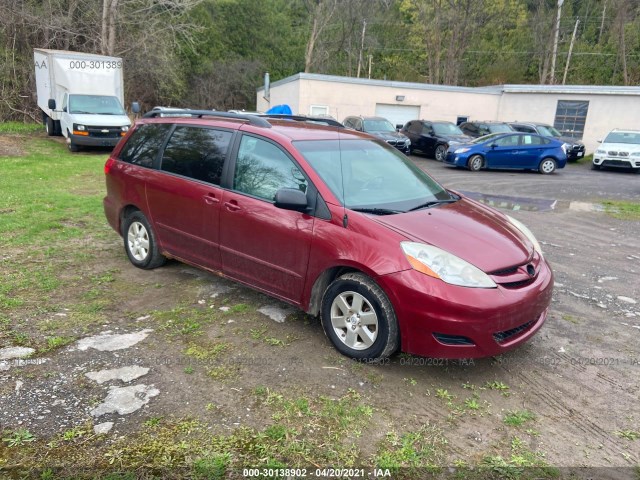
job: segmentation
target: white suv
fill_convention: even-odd
[[[597,170],[601,167],[614,167],[631,168],[636,171],[640,171],[640,131],[614,129],[609,133],[595,152],[593,158],[593,163],[592,168]]]

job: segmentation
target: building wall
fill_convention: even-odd
[[[340,121],[351,115],[375,116],[377,104],[412,106],[418,106],[421,119],[455,121],[460,116],[467,116],[471,120],[532,121],[554,124],[558,100],[570,100],[589,101],[589,105],[583,138],[588,153],[592,153],[598,146],[597,140],[602,140],[612,128],[640,129],[640,87],[508,85],[476,88],[456,87],[308,74],[300,74],[271,84],[271,102],[267,103],[263,98],[263,89],[257,91],[257,108],[262,111],[279,104],[288,104],[295,114],[309,115],[311,106],[327,106],[329,114]],[[395,100],[397,96],[404,96],[402,101]]]
[[[640,97],[627,95],[532,93],[504,93],[499,112],[495,119],[503,121],[533,121],[547,123],[553,125],[555,117],[558,100],[589,101],[589,105],[584,132],[582,140],[588,153],[592,153],[598,146],[597,140],[602,140],[610,130],[617,128],[640,129]]]

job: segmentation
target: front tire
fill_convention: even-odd
[[[468,161],[467,166],[470,171],[476,172],[480,170],[483,166],[484,161],[483,160],[482,156],[478,155],[474,155],[470,157]]]
[[[122,228],[125,250],[129,259],[134,266],[143,269],[153,269],[162,265],[166,262],[166,258],[159,252],[155,234],[143,213],[139,211],[135,211],[125,218]]]
[[[554,159],[550,158],[546,158],[544,159],[543,159],[539,166],[539,172],[542,174],[549,174],[553,173],[556,169],[556,163]]]
[[[601,168],[601,166],[600,165],[592,164],[591,167],[592,170],[600,170]]]
[[[348,273],[336,279],[326,290],[323,297],[321,309],[321,321],[325,333],[339,352],[354,359],[363,360],[387,357],[396,351],[399,345],[399,331],[394,309],[385,293],[372,279],[361,273]]]
[[[435,150],[434,156],[437,161],[444,162],[446,158],[447,152],[447,146],[443,145],[438,145]]]

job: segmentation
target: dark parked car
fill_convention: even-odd
[[[531,122],[510,122],[509,125],[516,131],[526,133],[534,133],[561,141],[566,144],[567,156],[568,161],[575,161],[583,157],[585,153],[585,147],[583,143],[572,138],[564,136],[554,127],[547,124]]]
[[[445,162],[451,164],[467,168],[472,171],[477,171],[481,169],[515,169],[536,170],[543,174],[553,173],[557,168],[564,168],[567,160],[565,143],[535,134],[524,134],[520,133],[502,134],[497,133],[475,139],[470,144],[450,147]]]
[[[328,338],[341,353],[360,360],[388,356],[397,350],[430,357],[469,358],[502,354],[530,339],[545,322],[553,290],[553,275],[534,236],[522,223],[500,212],[445,189],[402,154],[381,140],[343,127],[321,125],[305,117],[276,118],[190,110],[192,118],[160,116],[160,112],[151,112],[137,122],[105,162],[106,190],[104,209],[110,226],[123,237],[124,248],[132,264],[143,269],[157,268],[169,257],[240,282],[296,306],[319,319]]]
[[[464,134],[474,138],[480,137],[494,133],[508,133],[514,131],[511,126],[504,122],[490,121],[468,121],[460,124],[460,128]]]
[[[440,161],[444,161],[449,146],[453,146],[464,143],[468,143],[472,138],[466,135],[453,122],[437,121],[412,120],[401,129],[401,133],[405,134],[411,141],[411,152],[418,152]]]
[[[386,119],[382,117],[373,117],[351,116],[345,118],[343,122],[344,126],[351,129],[373,135],[383,140],[408,155],[410,151],[411,142],[405,135],[397,131],[393,125]]]

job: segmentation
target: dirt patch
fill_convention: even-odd
[[[16,157],[25,155],[25,139],[23,135],[0,134],[0,157],[7,156]]]

